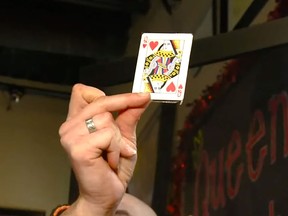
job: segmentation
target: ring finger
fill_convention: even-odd
[[[105,113],[97,114],[88,119],[77,118],[71,119],[65,123],[62,127],[62,132],[63,134],[67,132],[69,132],[69,134],[73,134],[74,138],[76,136],[81,136],[89,134],[89,133],[101,130],[101,129],[110,127],[115,128],[116,126],[112,114],[108,112],[103,112]],[[92,127],[94,127],[94,130],[92,130]],[[89,128],[91,128],[90,130],[89,132]]]
[[[99,114],[97,114],[94,116],[88,119],[87,119],[81,123],[80,135],[85,135],[88,133],[92,133],[96,131],[98,131],[102,129],[111,127],[115,128],[116,126],[114,122],[114,119],[111,113],[107,112]]]

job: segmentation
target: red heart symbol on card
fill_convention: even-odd
[[[172,82],[167,86],[166,91],[169,92],[173,92],[177,89],[176,88],[173,82]]]
[[[147,45],[148,44],[143,44],[143,48],[145,48]]]
[[[151,41],[149,44],[150,48],[153,50],[157,47],[158,43],[158,41]]]
[[[181,89],[183,89],[183,87],[181,83],[178,88]]]

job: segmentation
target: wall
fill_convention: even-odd
[[[9,99],[8,94],[2,91],[0,94],[0,117],[1,121],[0,128],[0,135],[1,139],[0,146],[0,171],[1,175],[0,180],[0,207],[6,207],[46,211],[46,215],[50,214],[52,208],[59,204],[66,203],[68,198],[70,170],[67,158],[59,143],[58,129],[61,123],[65,119],[67,108],[67,101],[65,100],[35,95],[25,95],[18,104],[12,104],[12,108],[9,112],[6,109]]]
[[[202,22],[204,18],[209,10],[213,0],[204,0],[200,1],[196,0],[182,0],[178,7],[174,9],[172,15],[169,14],[163,5],[162,0],[151,0],[151,8],[148,13],[144,16],[140,15],[134,17],[134,22],[130,31],[130,37],[126,52],[126,56],[134,56],[138,54],[138,52],[141,34],[145,32],[188,32],[195,33],[197,29]],[[211,27],[211,22],[206,24],[206,28]]]

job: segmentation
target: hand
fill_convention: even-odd
[[[62,215],[113,215],[116,208],[125,192],[133,173],[137,157],[136,150],[136,126],[138,121],[150,102],[150,98],[149,94],[141,94],[131,93],[108,96],[98,89],[80,84],[78,84],[73,87],[67,119],[61,126],[59,130],[62,145],[67,152],[70,158],[73,169],[79,185],[79,199]],[[84,120],[92,118],[96,127],[96,132],[89,133]],[[113,116],[114,111],[118,113],[116,120]]]

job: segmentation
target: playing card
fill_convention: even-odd
[[[151,92],[151,101],[170,102],[172,103],[182,101],[184,97],[187,74],[192,43],[193,35],[189,33],[143,33],[141,39],[138,56],[134,80],[132,92]]]

